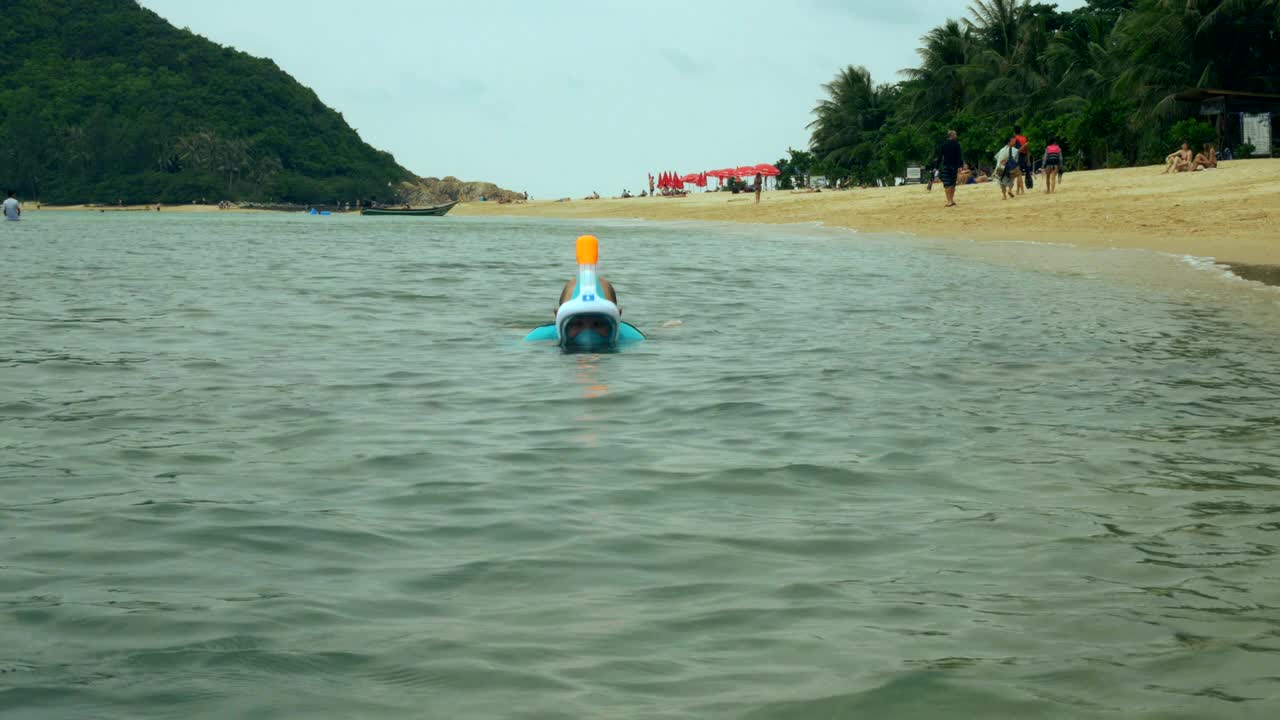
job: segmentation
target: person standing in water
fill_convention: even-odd
[[[16,221],[20,220],[21,210],[21,205],[15,196],[16,192],[8,189],[6,198],[3,203],[3,214],[6,221]]]

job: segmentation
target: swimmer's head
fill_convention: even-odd
[[[562,305],[558,311],[556,322],[557,332],[560,343],[564,348],[585,349],[598,349],[612,347],[617,343],[620,329],[620,312],[615,304],[596,295],[592,300],[584,300],[580,297],[569,301]]]
[[[577,257],[579,265],[578,279],[572,296],[558,308],[556,318],[557,334],[562,347],[596,349],[611,347],[617,343],[619,333],[620,311],[615,302],[604,295],[603,288],[597,279],[595,264],[598,260],[598,240],[593,236],[581,236],[577,244]]]

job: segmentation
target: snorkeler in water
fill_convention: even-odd
[[[577,239],[576,253],[578,262],[578,276],[568,281],[563,288],[556,306],[554,322],[535,329],[526,336],[526,340],[555,340],[563,349],[596,351],[613,349],[620,344],[644,340],[644,334],[621,319],[621,311],[617,304],[617,293],[612,284],[597,274],[596,269],[599,252],[597,237],[585,234]]]

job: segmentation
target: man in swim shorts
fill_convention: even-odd
[[[948,139],[940,145],[936,166],[938,170],[938,174],[946,193],[946,207],[951,207],[956,205],[954,198],[959,170],[963,164],[962,155],[962,149],[956,131],[950,130],[948,134]]]

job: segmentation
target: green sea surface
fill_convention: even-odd
[[[1007,243],[938,242],[796,226],[282,215],[34,212],[0,227],[0,718],[63,718],[745,718],[1277,718],[1280,703],[1280,291],[1230,277],[1208,262],[1149,253]],[[601,237],[601,267],[646,342],[609,355],[568,354],[521,338],[550,317],[581,232]]]

